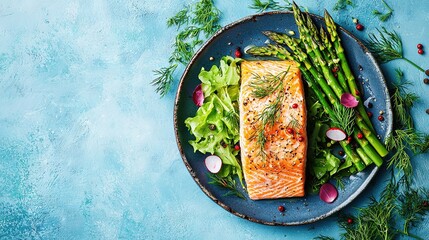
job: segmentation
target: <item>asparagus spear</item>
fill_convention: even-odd
[[[368,166],[369,165],[373,162],[366,153],[363,149],[358,147],[357,149],[356,147],[356,151],[357,153],[365,164]]]
[[[328,12],[329,11],[325,11],[324,17],[326,26],[330,36],[330,39],[334,46],[335,51],[340,61],[339,62],[347,80],[348,85],[350,89],[351,94],[353,94],[359,102],[357,109],[360,114],[367,125],[370,127],[371,131],[375,132],[375,131],[364,107],[361,100],[360,93],[357,86],[356,81],[352,72],[350,68],[341,43],[341,40],[338,34],[335,22]]]
[[[315,60],[315,63],[321,65],[325,77],[329,84],[340,99],[341,95],[340,89],[336,87],[340,85],[331,71],[327,71],[325,62],[317,44],[320,45],[315,41],[314,36],[318,36],[317,31],[312,33],[311,29],[314,24],[309,17],[305,18],[305,16],[301,11],[296,3],[292,4],[295,19],[300,33],[300,37],[307,43],[306,46],[308,54]],[[347,85],[344,81],[341,85],[342,86],[348,85],[352,94],[355,96],[359,103],[357,107],[357,110],[369,127],[371,131],[375,132],[375,131],[363,105],[360,97],[360,93],[357,87],[355,79],[348,64],[344,51],[340,42],[341,40],[338,35],[336,30],[336,26],[331,16],[325,10],[325,22],[332,41],[340,62],[340,64],[345,74],[347,81]],[[348,91],[348,88],[343,87],[344,91]],[[304,18],[308,20],[306,25]]]
[[[319,35],[315,26],[311,19],[302,13],[298,6],[294,2],[293,7],[294,17],[300,33],[300,38],[304,43],[307,52],[312,58],[315,64],[321,66],[323,74],[326,80],[333,90],[339,99],[345,91],[341,86],[329,67],[326,62],[320,48],[321,44],[316,40],[319,39]]]
[[[381,157],[385,157],[388,153],[388,151],[385,147],[379,140],[376,136],[370,129],[366,124],[363,119],[362,116],[358,115],[356,118],[356,122],[365,137],[375,149]]]
[[[339,82],[343,88],[346,92],[350,92],[346,79],[344,72],[340,66],[339,64],[339,60],[340,59],[336,58],[336,54],[334,53],[332,43],[331,43],[325,30],[322,26],[319,32],[320,33],[320,37],[322,42],[326,47],[325,47],[329,61],[328,64],[336,73],[338,77]]]
[[[353,135],[356,141],[361,147],[372,161],[373,162],[379,167],[382,165],[383,161],[383,160],[379,154],[377,152],[370,144],[365,138],[361,138],[361,140],[358,136],[359,132],[356,128]]]

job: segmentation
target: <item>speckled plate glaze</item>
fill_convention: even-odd
[[[252,221],[269,225],[296,225],[314,222],[329,216],[343,208],[355,199],[367,186],[376,173],[378,168],[374,166],[369,167],[364,171],[348,178],[344,181],[346,188],[339,191],[338,199],[330,205],[320,200],[318,195],[308,195],[302,198],[267,200],[254,201],[247,198],[243,199],[233,196],[225,196],[226,190],[217,186],[208,183],[207,170],[204,165],[204,155],[194,151],[188,141],[193,139],[184,123],[185,119],[196,114],[197,109],[192,100],[192,92],[199,83],[198,75],[202,67],[208,69],[214,64],[219,64],[219,59],[225,55],[233,55],[236,48],[251,45],[264,45],[267,39],[260,31],[271,30],[281,32],[292,30],[298,33],[293,16],[290,12],[271,12],[250,16],[226,26],[209,39],[195,55],[185,70],[179,85],[174,108],[174,126],[178,147],[185,165],[196,182],[208,197],[226,210],[238,216]],[[388,92],[384,78],[379,67],[373,57],[362,43],[349,32],[340,27],[340,34],[351,68],[362,87],[364,99],[372,98],[376,99],[372,111],[377,113],[381,110],[385,111],[383,123],[378,121],[373,116],[373,122],[378,134],[384,139],[390,133],[392,126],[392,115]],[[311,15],[318,25],[323,24],[322,17]],[[283,214],[277,210],[280,205],[284,205],[286,210]],[[245,53],[242,57],[246,59],[253,59]],[[210,57],[214,57],[215,61],[210,61]]]

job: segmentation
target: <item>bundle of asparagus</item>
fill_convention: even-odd
[[[322,105],[325,112],[331,120],[330,124],[334,127],[340,128],[341,117],[337,114],[346,108],[341,103],[341,99],[344,94],[351,94],[358,101],[358,105],[352,109],[354,116],[352,131],[346,134],[353,136],[358,145],[355,149],[351,145],[349,139],[345,139],[339,142],[345,153],[347,158],[352,161],[355,167],[358,171],[362,171],[367,166],[373,163],[380,167],[383,163],[383,159],[388,153],[385,147],[378,138],[362,102],[355,78],[349,66],[338,34],[336,24],[326,10],[324,18],[326,26],[326,30],[322,27],[318,29],[308,13],[301,12],[297,5],[293,2],[293,10],[294,16],[299,32],[299,38],[294,38],[285,34],[268,31],[263,32],[266,36],[277,44],[267,44],[267,46],[251,47],[245,52],[257,56],[269,56],[285,60],[292,60],[296,61],[309,87]]]

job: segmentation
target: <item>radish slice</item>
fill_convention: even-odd
[[[210,172],[213,173],[218,173],[220,170],[222,166],[222,162],[221,158],[215,155],[211,155],[207,157],[206,157],[205,161],[205,165]]]
[[[342,105],[348,108],[353,108],[357,106],[359,102],[357,100],[352,94],[348,93],[345,93],[341,95],[341,97],[340,101]]]
[[[195,105],[199,107],[202,106],[202,105],[204,101],[204,93],[203,93],[201,84],[199,84],[195,89],[193,93],[193,101],[195,104]]]
[[[247,54],[247,51],[252,48],[256,46],[254,45],[249,45],[245,47],[244,46],[243,52]]]
[[[342,129],[336,128],[331,128],[326,131],[326,136],[330,139],[336,141],[341,141],[345,139],[346,139],[347,135],[346,134]]]
[[[319,192],[319,196],[321,200],[327,203],[331,203],[335,201],[338,196],[338,192],[335,186],[330,183],[324,183],[320,188]]]

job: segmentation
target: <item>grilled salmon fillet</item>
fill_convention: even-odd
[[[256,200],[304,196],[305,173],[307,144],[305,95],[301,74],[294,61],[263,61],[245,61],[241,63],[241,84],[239,105],[240,111],[240,137],[241,157],[247,189],[250,199]],[[254,96],[259,87],[265,87],[261,81],[271,82],[275,78],[283,84],[266,97]],[[275,104],[277,110],[273,122],[263,120]]]

